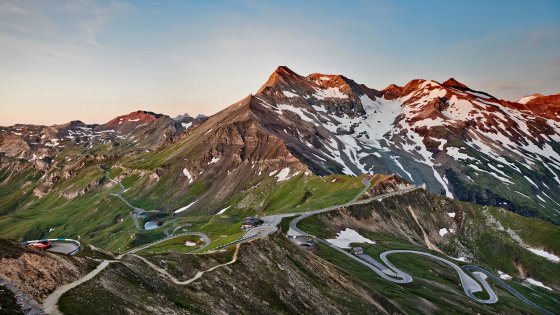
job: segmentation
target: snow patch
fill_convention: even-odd
[[[412,175],[407,171],[399,161],[397,158],[393,157],[392,158],[392,159],[399,168],[407,175],[409,180],[412,181],[413,181]]]
[[[282,92],[285,96],[290,98],[291,97],[298,97],[300,96],[296,94],[289,91],[282,91]]]
[[[341,230],[337,235],[335,239],[325,239],[330,243],[340,248],[349,249],[351,243],[364,243],[375,244],[375,241],[371,241],[371,240],[361,235],[356,231],[347,227],[345,230]]]
[[[501,181],[505,183],[513,184],[514,183],[507,178],[503,177],[502,177],[498,175],[495,173],[484,170],[480,168],[473,164],[469,164],[468,166],[480,172],[483,172],[491,175]]]
[[[219,215],[220,214],[224,214],[226,211],[227,210],[232,206],[229,206],[223,209],[216,213]]]
[[[545,251],[541,249],[531,248],[527,247],[529,248],[526,249],[537,255],[545,258],[551,261],[556,263],[560,262],[560,257],[551,253]]]
[[[332,87],[334,88],[320,89],[315,89],[315,91],[316,91],[314,95],[317,99],[321,99],[322,100],[328,98],[348,98],[348,96],[344,94],[337,88]]]
[[[415,122],[412,124],[416,127],[427,127],[429,128],[438,126],[442,126],[447,124],[446,120],[445,122],[441,117],[436,117],[435,119],[431,118],[426,118]]]
[[[524,174],[525,179],[529,182],[534,186],[537,188],[539,188],[537,184],[528,177],[525,175]]]
[[[213,157],[211,161],[210,160],[208,164],[210,164],[208,165],[216,163],[221,159],[217,157]]]
[[[196,200],[194,201],[186,206],[185,206],[174,211],[174,213],[179,213],[184,211],[191,207],[192,205],[196,203]]]
[[[458,160],[464,160],[473,159],[468,155],[464,153],[459,152],[459,150],[462,148],[454,147],[447,147],[446,150],[447,151],[447,155],[451,156],[453,159]]]
[[[282,112],[285,111],[290,111],[296,114],[303,120],[309,122],[314,122],[316,121],[308,117],[310,116],[314,117],[312,114],[305,110],[301,108],[295,107],[291,105],[285,104],[277,104],[278,109]]]
[[[528,103],[531,100],[537,97],[534,95],[528,95],[530,96],[526,96],[518,100],[517,103],[524,104]]]
[[[432,158],[432,152],[428,151],[426,147],[423,142],[423,137],[421,136],[415,131],[407,127],[408,134],[407,141],[408,142],[401,144],[402,149],[410,152],[414,152],[418,155],[422,157],[423,160],[415,159],[417,162],[425,164],[431,168],[433,172],[435,178],[441,185],[444,188],[446,196],[449,198],[453,198],[453,195],[449,189],[448,184],[446,177],[442,177],[439,173],[435,168],[435,164]]]
[[[189,179],[189,183],[192,183],[193,182],[193,178],[189,171],[188,172],[187,168],[184,168],[183,171],[183,175],[187,177]]]
[[[553,291],[553,289],[545,285],[541,282],[531,278],[526,278],[525,281],[526,282],[531,285],[533,285],[541,287],[551,291]]]
[[[286,167],[287,168],[283,168],[277,175],[278,178],[277,182],[280,182],[285,180],[289,178],[290,168]]]
[[[498,270],[498,274],[501,279],[506,280],[511,280],[512,278],[511,276],[503,272]]]
[[[443,151],[444,147],[447,142],[447,139],[439,139],[431,138],[441,143],[438,146],[438,150]]]
[[[446,117],[453,120],[462,121],[472,120],[480,118],[484,118],[480,110],[479,110],[468,100],[464,99],[460,99],[454,95],[449,99],[449,106],[441,113]]]

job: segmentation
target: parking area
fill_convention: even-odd
[[[74,255],[80,250],[81,246],[79,242],[75,240],[71,239],[57,238],[59,239],[47,239],[27,241],[22,242],[22,244],[32,247],[52,252],[69,255]]]

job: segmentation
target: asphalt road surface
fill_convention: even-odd
[[[58,288],[45,299],[43,303],[43,309],[47,314],[54,315],[59,315],[63,314],[58,310],[57,304],[60,297],[65,293],[71,289],[76,287],[81,284],[93,278],[100,272],[106,268],[110,263],[115,261],[105,260],[98,265],[95,269],[83,277],[73,282],[64,285]]]
[[[51,247],[46,251],[52,252],[70,255],[71,254],[76,253],[79,248],[80,247],[76,244],[71,242],[57,241],[53,241]]]
[[[534,308],[540,310],[544,314],[553,315],[553,313],[543,308],[537,304],[531,301],[526,298],[521,294],[511,287],[501,279],[490,272],[478,266],[467,265],[460,267],[464,270],[468,272],[476,272],[481,273],[485,275],[492,280],[497,283],[504,288],[504,289]]]
[[[132,249],[126,253],[117,256],[115,260],[104,260],[92,271],[83,277],[75,281],[62,286],[49,295],[43,302],[43,310],[48,314],[61,315],[61,313],[58,309],[57,303],[61,296],[68,291],[93,278],[107,267],[111,263],[120,261],[123,256],[128,254],[140,257],[133,254],[139,251],[150,247],[159,243],[185,235],[195,235],[200,237],[204,243],[199,249],[201,249],[209,245],[211,242],[210,238],[205,233],[191,232],[176,235],[148,244]],[[227,265],[233,263],[237,258],[237,249],[233,261],[222,265]],[[160,268],[152,264],[148,264],[153,268]],[[205,272],[203,272],[197,277],[199,278]],[[206,272],[216,269],[216,268],[205,271]],[[141,258],[142,260],[147,261],[147,260]]]
[[[480,303],[487,304],[492,304],[497,302],[498,300],[497,296],[494,291],[490,288],[485,279],[477,274],[472,274],[473,278],[457,265],[449,260],[424,252],[412,250],[391,250],[383,252],[380,256],[380,258],[386,266],[397,274],[400,275],[406,274],[395,266],[388,260],[387,256],[394,254],[404,254],[402,253],[410,254],[421,255],[443,263],[453,268],[457,273],[464,291],[467,296]],[[477,297],[472,293],[481,292],[484,290],[489,294],[489,298],[484,300]],[[477,279],[483,287],[476,281]],[[408,276],[412,280],[412,277]],[[476,279],[473,279],[474,276]]]
[[[308,236],[309,234],[297,228],[297,224],[302,220],[310,216],[317,214],[331,211],[339,209],[343,207],[360,204],[365,204],[370,202],[374,200],[381,200],[385,198],[410,192],[419,189],[418,187],[411,188],[397,191],[380,195],[367,199],[362,200],[358,200],[361,195],[369,188],[369,184],[361,194],[356,197],[348,203],[342,205],[334,206],[329,207],[322,209],[300,213],[293,213],[292,216],[299,215],[299,216],[290,222],[290,228],[288,232],[288,236],[291,237]]]
[[[412,254],[424,256],[443,263],[454,269],[457,273],[465,294],[474,301],[484,304],[492,304],[498,302],[498,297],[486,280],[489,278],[501,286],[515,296],[534,308],[547,315],[552,313],[524,297],[500,279],[488,271],[478,266],[466,266],[460,267],[453,262],[444,258],[424,252],[411,250],[391,250],[383,252],[380,256],[381,262],[366,254],[356,256],[322,239],[305,232],[298,228],[297,225],[301,220],[315,214],[321,213],[338,209],[343,206],[337,206],[313,211],[293,214],[298,216],[291,221],[288,236],[292,237],[307,236],[313,237],[318,241],[345,255],[349,258],[362,264],[386,280],[395,283],[403,284],[412,282],[413,278],[408,274],[399,269],[389,261],[388,256],[395,254]],[[393,195],[406,193],[418,188],[413,188],[382,195],[364,200],[357,201],[357,198],[345,205],[362,204],[369,202],[375,199],[380,200]],[[487,299],[478,298],[474,293],[486,291],[489,296]]]

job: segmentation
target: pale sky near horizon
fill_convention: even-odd
[[[488,92],[499,98],[514,100],[531,93],[551,94],[560,92],[560,1],[550,0],[523,1],[519,0],[473,1],[454,2],[430,0],[422,1],[176,1],[29,1],[0,0],[0,126],[20,123],[53,124],[79,120],[89,123],[103,123],[116,116],[142,109],[174,116],[182,113],[210,115],[256,91],[278,65],[285,65],[301,75],[317,72],[342,74],[372,88],[381,89],[392,83],[402,85],[414,78],[432,79],[441,82],[452,76],[474,89]]]

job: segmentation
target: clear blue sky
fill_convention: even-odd
[[[212,114],[258,89],[277,65],[285,65],[303,75],[315,72],[343,74],[370,87],[380,89],[392,83],[403,84],[416,77],[441,81],[452,76],[475,89],[487,91],[500,98],[513,100],[530,93],[560,93],[560,1],[388,1],[23,1],[0,1],[0,126],[18,122],[52,124],[78,119],[88,122],[104,122],[117,115],[141,108],[173,115],[186,112]]]

